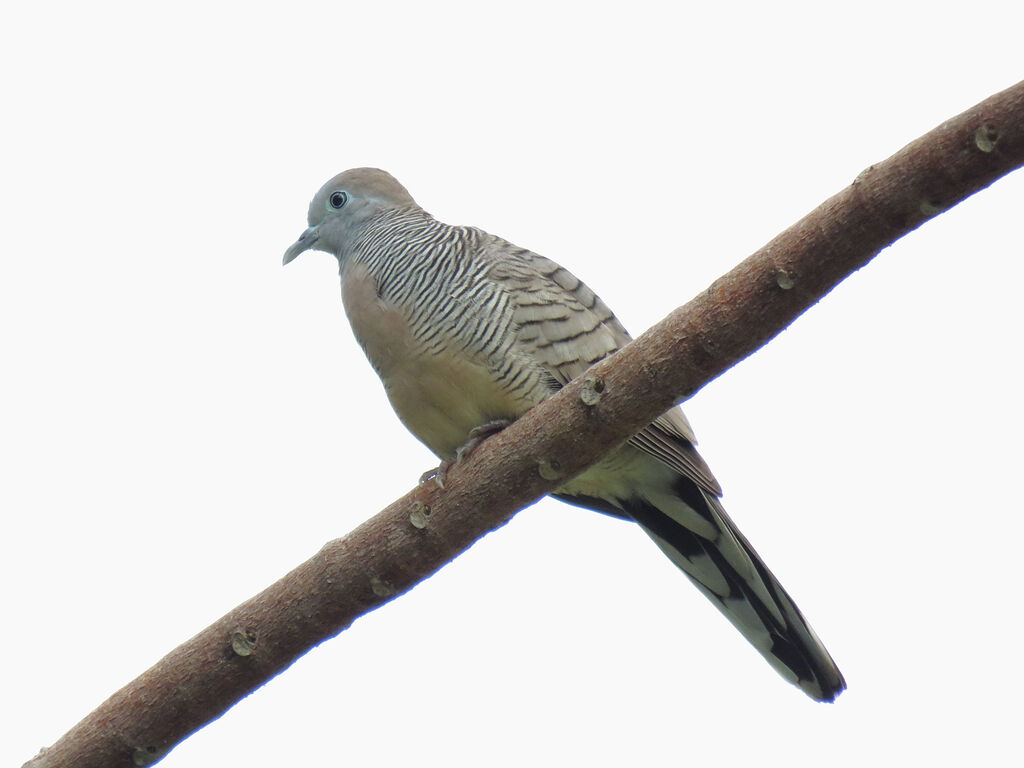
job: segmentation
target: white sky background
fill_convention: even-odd
[[[311,252],[283,270],[280,256],[305,226],[307,202],[326,179],[349,166],[377,165],[394,173],[428,211],[451,223],[475,224],[555,259],[588,282],[638,334],[874,163],[941,122],[1022,78],[1020,3],[963,4],[739,4],[489,5],[332,3],[263,12],[249,5],[38,4],[5,11],[0,33],[4,81],[0,420],[0,571],[6,615],[0,645],[5,664],[0,765],[19,765],[171,649],[408,490],[435,459],[398,423],[343,318],[333,257]],[[440,765],[905,764],[1005,764],[1019,754],[1021,666],[1020,322],[1024,174],[1016,173],[906,237],[835,291],[767,347],[710,385],[686,406],[732,515],[797,601],[844,671],[850,687],[834,706],[817,705],[781,680],[637,528],[547,500],[524,512],[432,579],[322,646],[175,750],[163,766]]]

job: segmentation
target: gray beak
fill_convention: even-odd
[[[312,248],[318,240],[318,234],[316,225],[306,229],[299,237],[286,251],[283,258],[283,264],[286,265],[292,261],[302,253]]]

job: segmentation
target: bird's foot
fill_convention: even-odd
[[[443,459],[438,467],[424,472],[419,481],[421,485],[432,478],[443,490],[447,473],[450,468],[467,457],[487,438],[501,431],[511,424],[513,420],[503,419],[491,421],[473,428],[469,434],[466,443],[457,450],[454,459]]]
[[[457,450],[455,462],[457,462],[467,457],[483,442],[489,437],[503,430],[511,424],[513,420],[505,419],[500,419],[488,422],[472,429],[465,444]]]

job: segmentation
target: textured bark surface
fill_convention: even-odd
[[[321,642],[348,627],[356,619],[429,577],[486,533],[503,525],[518,511],[580,471],[660,414],[766,343],[844,279],[901,236],[1024,163],[1024,83],[1019,83],[952,119],[860,175],[853,184],[824,203],[612,358],[600,363],[503,432],[486,441],[470,458],[450,471],[444,491],[431,482],[420,486],[344,537],[331,542],[308,561],[177,648],[25,765],[89,768],[148,765]]]

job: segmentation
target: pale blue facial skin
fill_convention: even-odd
[[[283,263],[288,264],[306,250],[314,249],[331,253],[340,259],[352,233],[359,230],[366,219],[385,208],[416,205],[408,193],[397,181],[384,173],[385,179],[380,179],[381,172],[376,172],[372,169],[354,169],[342,173],[327,182],[318,192],[310,203],[307,219],[308,227],[285,253]]]

